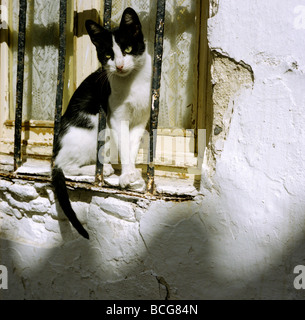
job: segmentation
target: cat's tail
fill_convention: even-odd
[[[53,170],[52,171],[52,181],[55,191],[57,198],[62,209],[74,227],[84,238],[89,239],[89,235],[80,222],[77,218],[77,217],[71,205],[66,185],[65,177],[63,172],[61,168],[54,166]]]

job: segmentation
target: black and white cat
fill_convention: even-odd
[[[71,206],[65,182],[65,175],[94,175],[96,158],[98,127],[98,115],[101,104],[107,114],[107,126],[116,133],[116,141],[122,167],[122,171],[119,180],[121,188],[125,188],[135,183],[144,184],[141,174],[135,167],[135,163],[141,139],[145,130],[150,114],[150,103],[152,67],[151,58],[147,51],[140,21],[136,12],[131,8],[127,8],[123,14],[119,28],[109,31],[91,20],[86,20],[86,28],[91,39],[97,50],[97,55],[102,67],[85,79],[73,95],[66,111],[61,120],[59,139],[55,149],[54,167],[52,171],[52,180],[59,203],[72,224],[82,236],[89,239],[89,235],[77,218]],[[109,177],[114,171],[110,164],[104,164],[104,175]]]

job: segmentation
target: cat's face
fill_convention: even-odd
[[[117,75],[123,77],[128,75],[143,64],[143,55],[145,48],[144,39],[140,22],[138,16],[134,10],[128,7],[124,12],[121,20],[120,27],[114,31],[110,32],[91,20],[86,20],[86,28],[93,43],[96,47],[99,61],[101,62],[105,70],[111,75]]]

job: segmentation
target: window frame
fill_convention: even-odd
[[[158,129],[158,136],[156,160],[156,176],[183,178],[195,182],[200,180],[201,168],[205,146],[199,146],[197,135],[199,129],[206,129],[205,116],[207,97],[208,62],[207,28],[206,23],[208,16],[208,0],[200,1],[200,20],[197,24],[198,68],[198,78],[197,97],[195,101],[196,106],[193,111],[193,127],[194,147],[187,150],[175,150],[180,154],[166,154],[162,148],[162,141],[167,141],[172,145],[177,145],[178,138],[190,139],[192,134],[187,130],[179,130],[184,132],[178,135],[174,132],[178,129]],[[81,82],[88,75],[88,65],[84,63],[86,50],[88,46],[92,47],[91,42],[84,29],[84,20],[91,19],[98,20],[103,9],[103,2],[97,0],[83,1],[75,0],[73,4],[70,0],[69,3],[67,18],[67,44],[65,82],[63,106],[67,106],[73,93]],[[11,86],[15,84],[10,84],[11,56],[9,45],[9,38],[10,29],[5,32],[1,31],[0,81],[5,84],[0,86],[0,114],[1,118],[0,127],[0,154],[12,154],[14,147],[14,137],[12,133],[14,128],[14,120],[9,119],[10,108],[12,104]],[[22,139],[24,148],[28,152],[23,156],[50,160],[52,156],[52,145],[54,130],[54,121],[39,121],[31,120],[22,123]],[[91,63],[91,69],[95,70],[98,66],[95,49],[91,49],[87,58]],[[180,165],[162,160],[162,158],[180,159]],[[10,5],[9,0],[0,0],[0,4],[6,6],[10,13]],[[138,159],[142,159],[147,151],[142,148],[139,152]],[[186,139],[181,145],[186,146],[190,145]],[[188,159],[183,166],[183,156]],[[139,164],[138,168],[143,168],[143,164]]]

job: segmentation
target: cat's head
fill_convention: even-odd
[[[141,24],[137,13],[131,8],[126,8],[123,14],[119,28],[112,31],[107,30],[98,24],[91,20],[86,20],[86,28],[93,44],[96,46],[98,58],[102,65],[108,73],[123,77],[128,75],[133,71],[140,67],[144,62],[143,54],[145,50],[144,36],[143,36]]]

